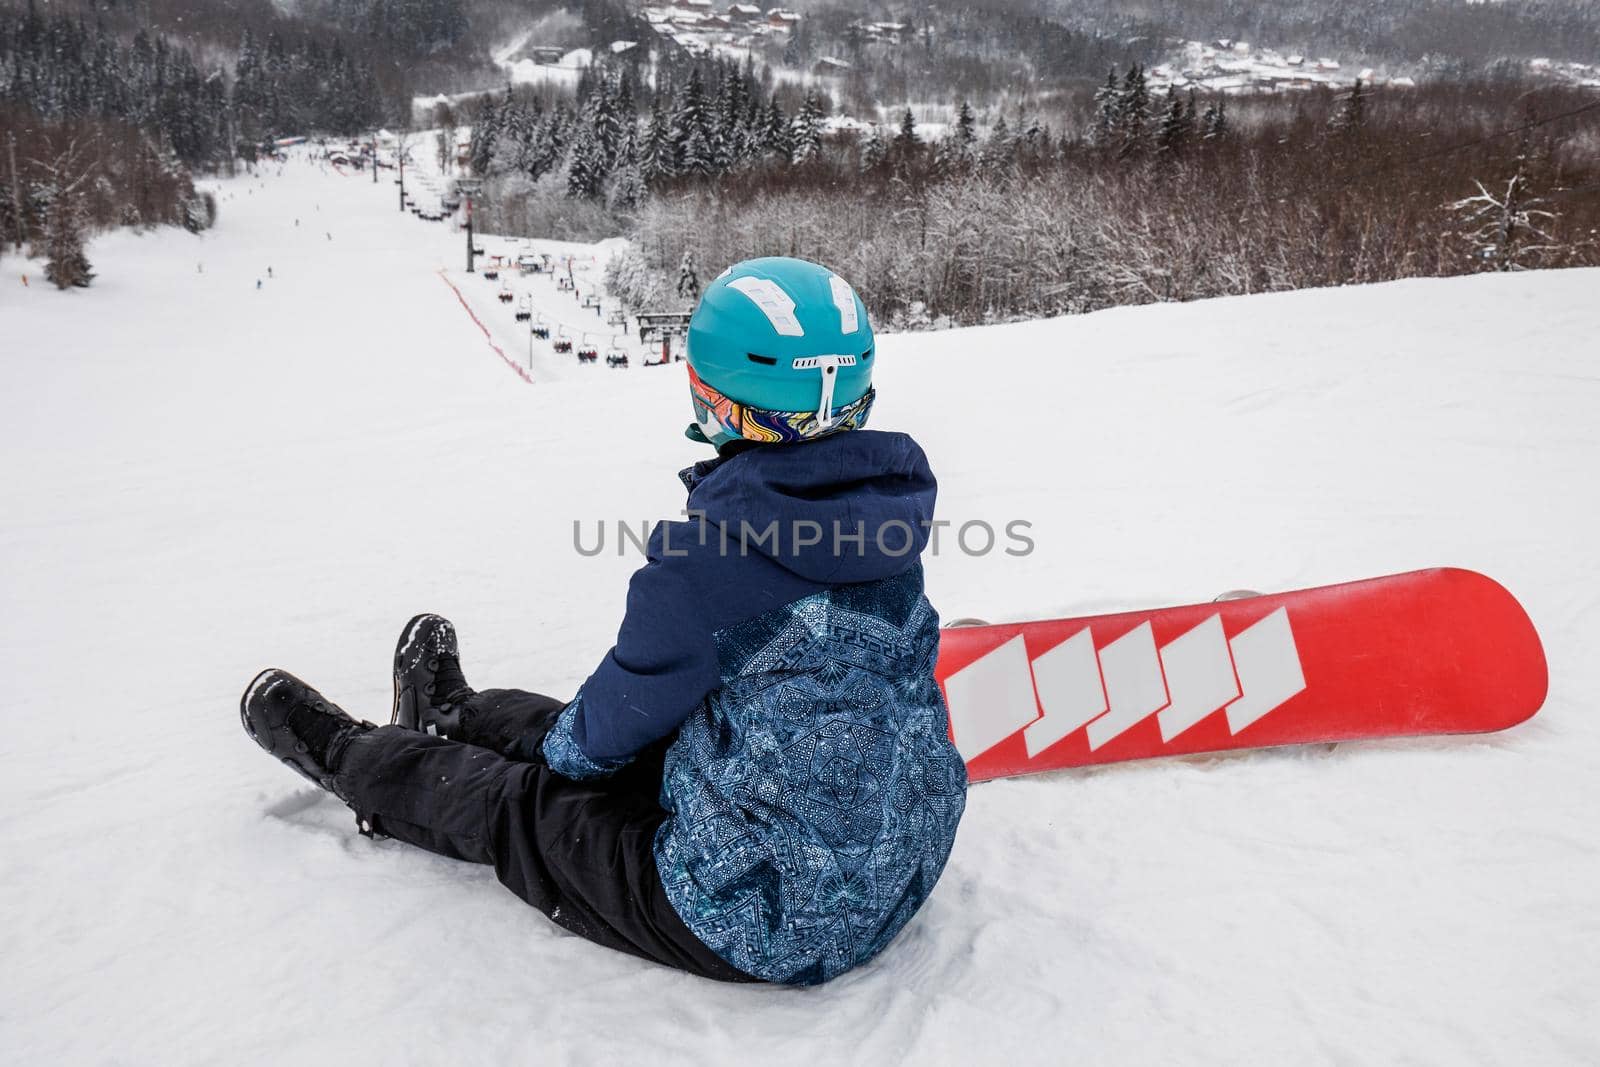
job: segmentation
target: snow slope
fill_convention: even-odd
[[[526,384],[493,353],[436,271],[455,266],[459,237],[394,210],[392,189],[295,159],[280,173],[220,185],[221,223],[211,234],[108,235],[90,250],[101,276],[87,293],[21,287],[17,259],[0,260],[0,320],[9,425],[0,445],[0,673],[7,695],[0,745],[0,1049],[14,1063],[1262,1063],[1592,1063],[1600,1060],[1593,996],[1599,984],[1600,565],[1598,271],[1483,277],[1113,311],[1081,318],[883,339],[877,424],[916,433],[941,476],[944,518],[1033,521],[1034,554],[929,560],[929,593],[945,614],[1012,618],[1196,600],[1239,586],[1280,589],[1446,563],[1488,571],[1518,594],[1545,635],[1553,685],[1542,715],[1506,735],[1149,763],[975,787],[950,867],[928,906],[877,963],[815,991],[718,987],[602,950],[560,932],[496,885],[490,872],[356,836],[346,810],[262,756],[238,728],[238,693],[261,666],[285,665],[368,719],[387,714],[391,643],[414,611],[439,610],[459,623],[470,679],[570,693],[613,638],[634,559],[574,553],[572,520],[667,517],[682,504],[673,471],[703,454],[679,435],[688,415],[681,367]]]

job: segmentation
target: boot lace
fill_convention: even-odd
[[[468,695],[473,691],[466,681],[457,656],[451,653],[442,653],[429,659],[428,666],[433,675],[433,680],[427,693],[435,704],[448,703]]]

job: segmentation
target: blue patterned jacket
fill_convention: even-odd
[[[666,755],[660,802],[669,814],[654,842],[655,857],[666,895],[691,931],[729,963],[758,978],[796,984],[820,983],[871,959],[886,946],[928,897],[949,855],[965,800],[965,766],[948,737],[947,713],[934,678],[939,619],[923,593],[920,559],[932,518],[936,484],[922,450],[906,435],[862,430],[791,445],[766,445],[701,463],[681,474],[689,492],[689,521],[658,524],[649,542],[647,563],[633,576],[617,643],[558,719],[542,750],[554,770],[577,779],[612,773],[650,743],[676,734]]]

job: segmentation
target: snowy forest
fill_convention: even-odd
[[[55,248],[56,279],[87,285],[84,236],[107,226],[210,225],[216,205],[195,194],[192,177],[250,162],[264,139],[289,134],[365,135],[378,126],[471,128],[470,172],[490,180],[481,222],[509,235],[635,238],[613,278],[637,308],[673,301],[685,259],[707,265],[773,249],[834,262],[858,278],[873,309],[904,327],[1089,310],[1110,305],[1434,274],[1595,262],[1600,209],[1588,189],[1600,168],[1591,92],[1529,80],[1524,54],[1553,43],[1585,57],[1600,53],[1600,10],[1576,0],[1252,5],[1235,0],[1129,5],[1103,0],[927,6],[817,4],[764,55],[698,56],[664,38],[585,68],[575,86],[508,87],[474,94],[429,116],[410,113],[415,90],[494,76],[488,44],[526,24],[531,11],[491,0],[334,0],[227,14],[203,0],[92,0],[41,10],[34,1],[0,9],[0,242]],[[1273,40],[1355,48],[1364,56],[1410,60],[1433,74],[1414,89],[1321,90],[1287,96],[1227,96],[1151,88],[1146,68],[1172,41],[1223,29]],[[638,9],[616,0],[534,8],[541,39],[594,48],[651,34]],[[862,36],[863,17],[902,18],[907,34],[894,46]],[[822,79],[793,76],[819,55],[846,57],[845,74]],[[918,126],[930,112],[950,121]]]
[[[37,244],[50,259],[52,281],[82,287],[93,277],[81,248],[89,232],[114,226],[181,225],[192,230],[207,228],[215,217],[215,202],[195,194],[192,177],[254,159],[259,141],[280,131],[305,129],[345,134],[371,129],[396,107],[383,101],[370,61],[352,57],[337,38],[327,45],[313,33],[286,38],[274,32],[259,41],[245,28],[232,70],[198,60],[191,51],[135,19],[131,33],[64,15],[42,15],[31,2],[25,10],[0,11],[0,162],[0,244]]]
[[[1116,305],[1479,271],[1600,263],[1600,147],[1595,134],[1600,101],[1579,90],[1488,80],[1411,90],[1326,92],[1285,98],[1234,98],[1152,91],[1139,65],[1111,72],[1075,124],[1058,129],[1026,110],[977,116],[965,101],[947,130],[924,137],[908,109],[893,130],[836,129],[828,124],[833,104],[819,92],[767,87],[749,66],[713,61],[666,73],[647,94],[627,71],[588,73],[576,106],[509,91],[472,116],[471,169],[490,180],[483,218],[496,232],[589,239],[621,231],[633,237],[633,250],[613,263],[609,285],[637,310],[691,298],[695,287],[678,283],[686,263],[712,265],[770,252],[813,258],[854,276],[873,312],[903,328],[1080,312]]]

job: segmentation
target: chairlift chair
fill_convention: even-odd
[[[515,312],[515,321],[527,321],[531,320],[532,310],[531,297],[528,293],[523,293],[518,300],[517,308]]]
[[[577,355],[580,362],[589,363],[597,362],[599,357],[598,347],[590,341],[588,335],[584,334],[583,339],[578,349]]]

